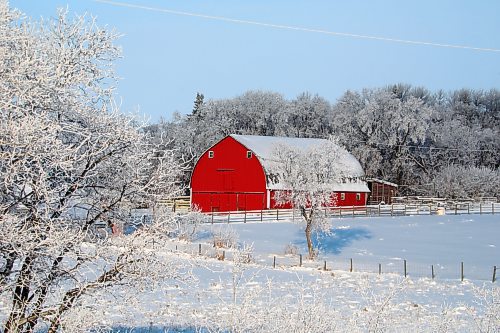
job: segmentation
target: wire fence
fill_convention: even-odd
[[[328,271],[333,270],[385,274],[389,273],[418,278],[462,280],[496,281],[498,262],[496,266],[485,267],[472,262],[456,262],[455,264],[427,263],[412,262],[401,258],[394,257],[377,262],[372,259],[357,258],[319,257],[315,260],[308,260],[305,255],[297,254],[280,254],[260,255],[254,258],[249,258],[249,262],[268,268],[280,269],[291,268],[311,268]],[[324,208],[320,213],[329,218],[339,218],[393,216],[437,215],[484,214],[500,214],[500,203],[478,203],[467,202],[443,205],[437,204],[403,204],[333,207]],[[287,221],[301,219],[300,211],[295,209],[278,209],[276,210],[269,210],[208,213],[208,223],[233,223]],[[175,252],[207,257],[222,260],[232,260],[233,249],[226,249],[217,247],[213,244],[203,243],[198,244],[178,242],[167,243],[165,249]],[[135,214],[134,219],[142,223],[148,223],[153,218],[150,211],[144,210]],[[158,247],[158,243],[153,245]]]
[[[403,258],[394,258],[383,260],[378,262],[371,259],[356,258],[328,257],[323,258],[319,257],[310,261],[305,254],[284,254],[254,255],[249,253],[248,258],[245,262],[252,265],[256,265],[262,268],[282,270],[289,269],[312,269],[322,271],[329,271],[358,272],[382,274],[395,274],[405,277],[438,279],[442,281],[453,280],[489,281],[495,283],[498,278],[497,270],[498,264],[487,267],[470,262],[458,262],[454,264],[427,264],[409,261]],[[234,249],[228,248],[218,248],[212,244],[204,243],[170,242],[161,246],[161,250],[166,250],[176,253],[181,253],[211,259],[217,259],[221,261],[234,260]],[[161,244],[153,243],[153,247],[158,249]]]
[[[394,216],[436,215],[484,214],[500,214],[500,203],[478,203],[464,202],[444,205],[438,204],[402,204],[380,205],[354,206],[330,207],[326,207],[322,209],[318,213],[330,218],[357,217]],[[287,220],[294,220],[301,217],[301,212],[297,209],[275,209],[271,210],[243,211],[215,212],[207,213],[210,223],[253,222],[257,222]]]

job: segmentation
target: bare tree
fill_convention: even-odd
[[[317,145],[302,148],[281,144],[275,147],[270,172],[273,176],[275,184],[273,186],[282,190],[276,192],[275,199],[278,204],[288,203],[299,209],[306,224],[305,233],[310,260],[316,257],[311,236],[313,229],[327,229],[329,225],[322,214],[317,213],[324,207],[334,205],[336,200],[335,189],[340,184],[346,182],[360,182],[359,177],[363,176],[363,171],[356,159],[337,143],[335,139],[331,138]]]
[[[121,52],[113,44],[117,34],[98,28],[94,20],[82,16],[69,21],[66,11],[60,11],[57,19],[36,23],[19,18],[19,14],[9,9],[7,2],[2,0],[0,4],[0,295],[12,305],[4,324],[4,332],[34,332],[43,322],[51,333],[60,329],[65,313],[77,305],[82,296],[117,283],[131,283],[156,274],[154,268],[171,266],[158,264],[161,260],[143,247],[144,241],[153,237],[160,242],[171,219],[165,216],[131,236],[108,237],[108,231],[127,221],[132,209],[146,206],[153,207],[159,196],[173,194],[178,190],[175,181],[181,169],[172,151],[157,149],[143,132],[141,123],[133,117],[121,114],[112,99],[115,80],[112,65]],[[174,277],[176,270],[164,274]]]

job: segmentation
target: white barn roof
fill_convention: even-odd
[[[231,137],[253,152],[259,160],[266,171],[270,169],[270,164],[273,163],[273,153],[277,146],[284,145],[306,151],[309,149],[325,144],[328,140],[324,139],[310,138],[296,138],[269,136],[241,135],[232,134]],[[358,179],[353,179],[344,183],[338,183],[333,190],[337,192],[370,192],[365,182]],[[348,169],[348,173],[353,177],[360,177],[364,176],[364,171],[358,160],[351,153],[346,153],[345,158],[342,162]],[[268,184],[268,189],[284,189],[278,184]]]

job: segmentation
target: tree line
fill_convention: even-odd
[[[453,198],[469,198],[499,195],[500,176],[498,169],[500,162],[500,91],[496,89],[486,90],[462,89],[449,92],[440,91],[434,92],[422,87],[415,87],[408,84],[395,84],[384,87],[345,92],[334,104],[320,96],[305,92],[290,101],[279,93],[263,91],[249,91],[235,98],[205,100],[203,94],[198,93],[191,113],[187,115],[175,114],[170,121],[163,120],[148,127],[147,131],[157,138],[169,138],[168,147],[177,151],[178,157],[188,158],[192,169],[196,159],[208,148],[222,138],[230,134],[266,135],[274,136],[327,138],[333,136],[360,160],[367,176],[378,178],[400,184],[400,194],[438,196]],[[189,173],[184,176],[184,185],[189,184]]]

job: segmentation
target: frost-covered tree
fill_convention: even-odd
[[[287,145],[286,143],[277,145],[274,149],[270,172],[273,176],[274,186],[283,189],[276,192],[275,199],[278,204],[290,204],[299,210],[306,224],[305,233],[310,260],[316,257],[312,241],[312,231],[316,229],[325,230],[329,229],[329,224],[320,213],[322,208],[333,205],[336,199],[334,192],[335,187],[347,180],[356,181],[364,175],[359,163],[333,138],[332,138],[308,147],[298,147]]]
[[[500,184],[500,171],[494,170],[484,167],[464,166],[452,164],[441,169],[436,173],[431,181],[439,196],[454,199],[472,198],[475,199],[482,197],[498,197],[500,193],[500,189],[498,184]]]
[[[286,129],[285,133],[279,133],[282,135],[293,137],[311,137],[315,138],[322,137],[328,137],[331,133],[331,123],[329,116],[331,113],[331,108],[330,103],[318,95],[312,96],[308,93],[302,93],[289,103],[289,107],[283,111],[287,118],[285,123]]]
[[[129,218],[131,210],[139,206],[153,206],[159,197],[177,192],[176,179],[181,168],[174,158],[173,152],[159,149],[146,136],[139,121],[118,111],[112,97],[115,80],[112,65],[121,52],[113,43],[117,34],[98,27],[93,19],[78,17],[68,20],[66,11],[60,11],[57,18],[38,23],[20,18],[20,14],[9,9],[7,1],[0,0],[0,296],[3,304],[10,304],[10,312],[1,316],[4,332],[33,332],[44,324],[49,333],[58,331],[65,319],[64,314],[79,304],[84,296],[117,283],[134,283],[146,277],[153,279],[160,271],[169,277],[178,273],[168,262],[163,262],[143,246],[153,236],[159,242],[163,236],[164,226],[170,222],[169,217],[157,218],[154,223],[131,236],[107,237],[108,231],[115,230]]]
[[[425,143],[433,112],[433,108],[427,105],[427,94],[421,90],[412,91],[409,87],[398,85],[387,89],[365,90],[361,93],[347,92],[335,107],[337,131],[349,150],[358,157],[366,170],[367,174],[389,180],[401,184],[405,184],[414,170],[415,162],[412,152],[415,148]]]

